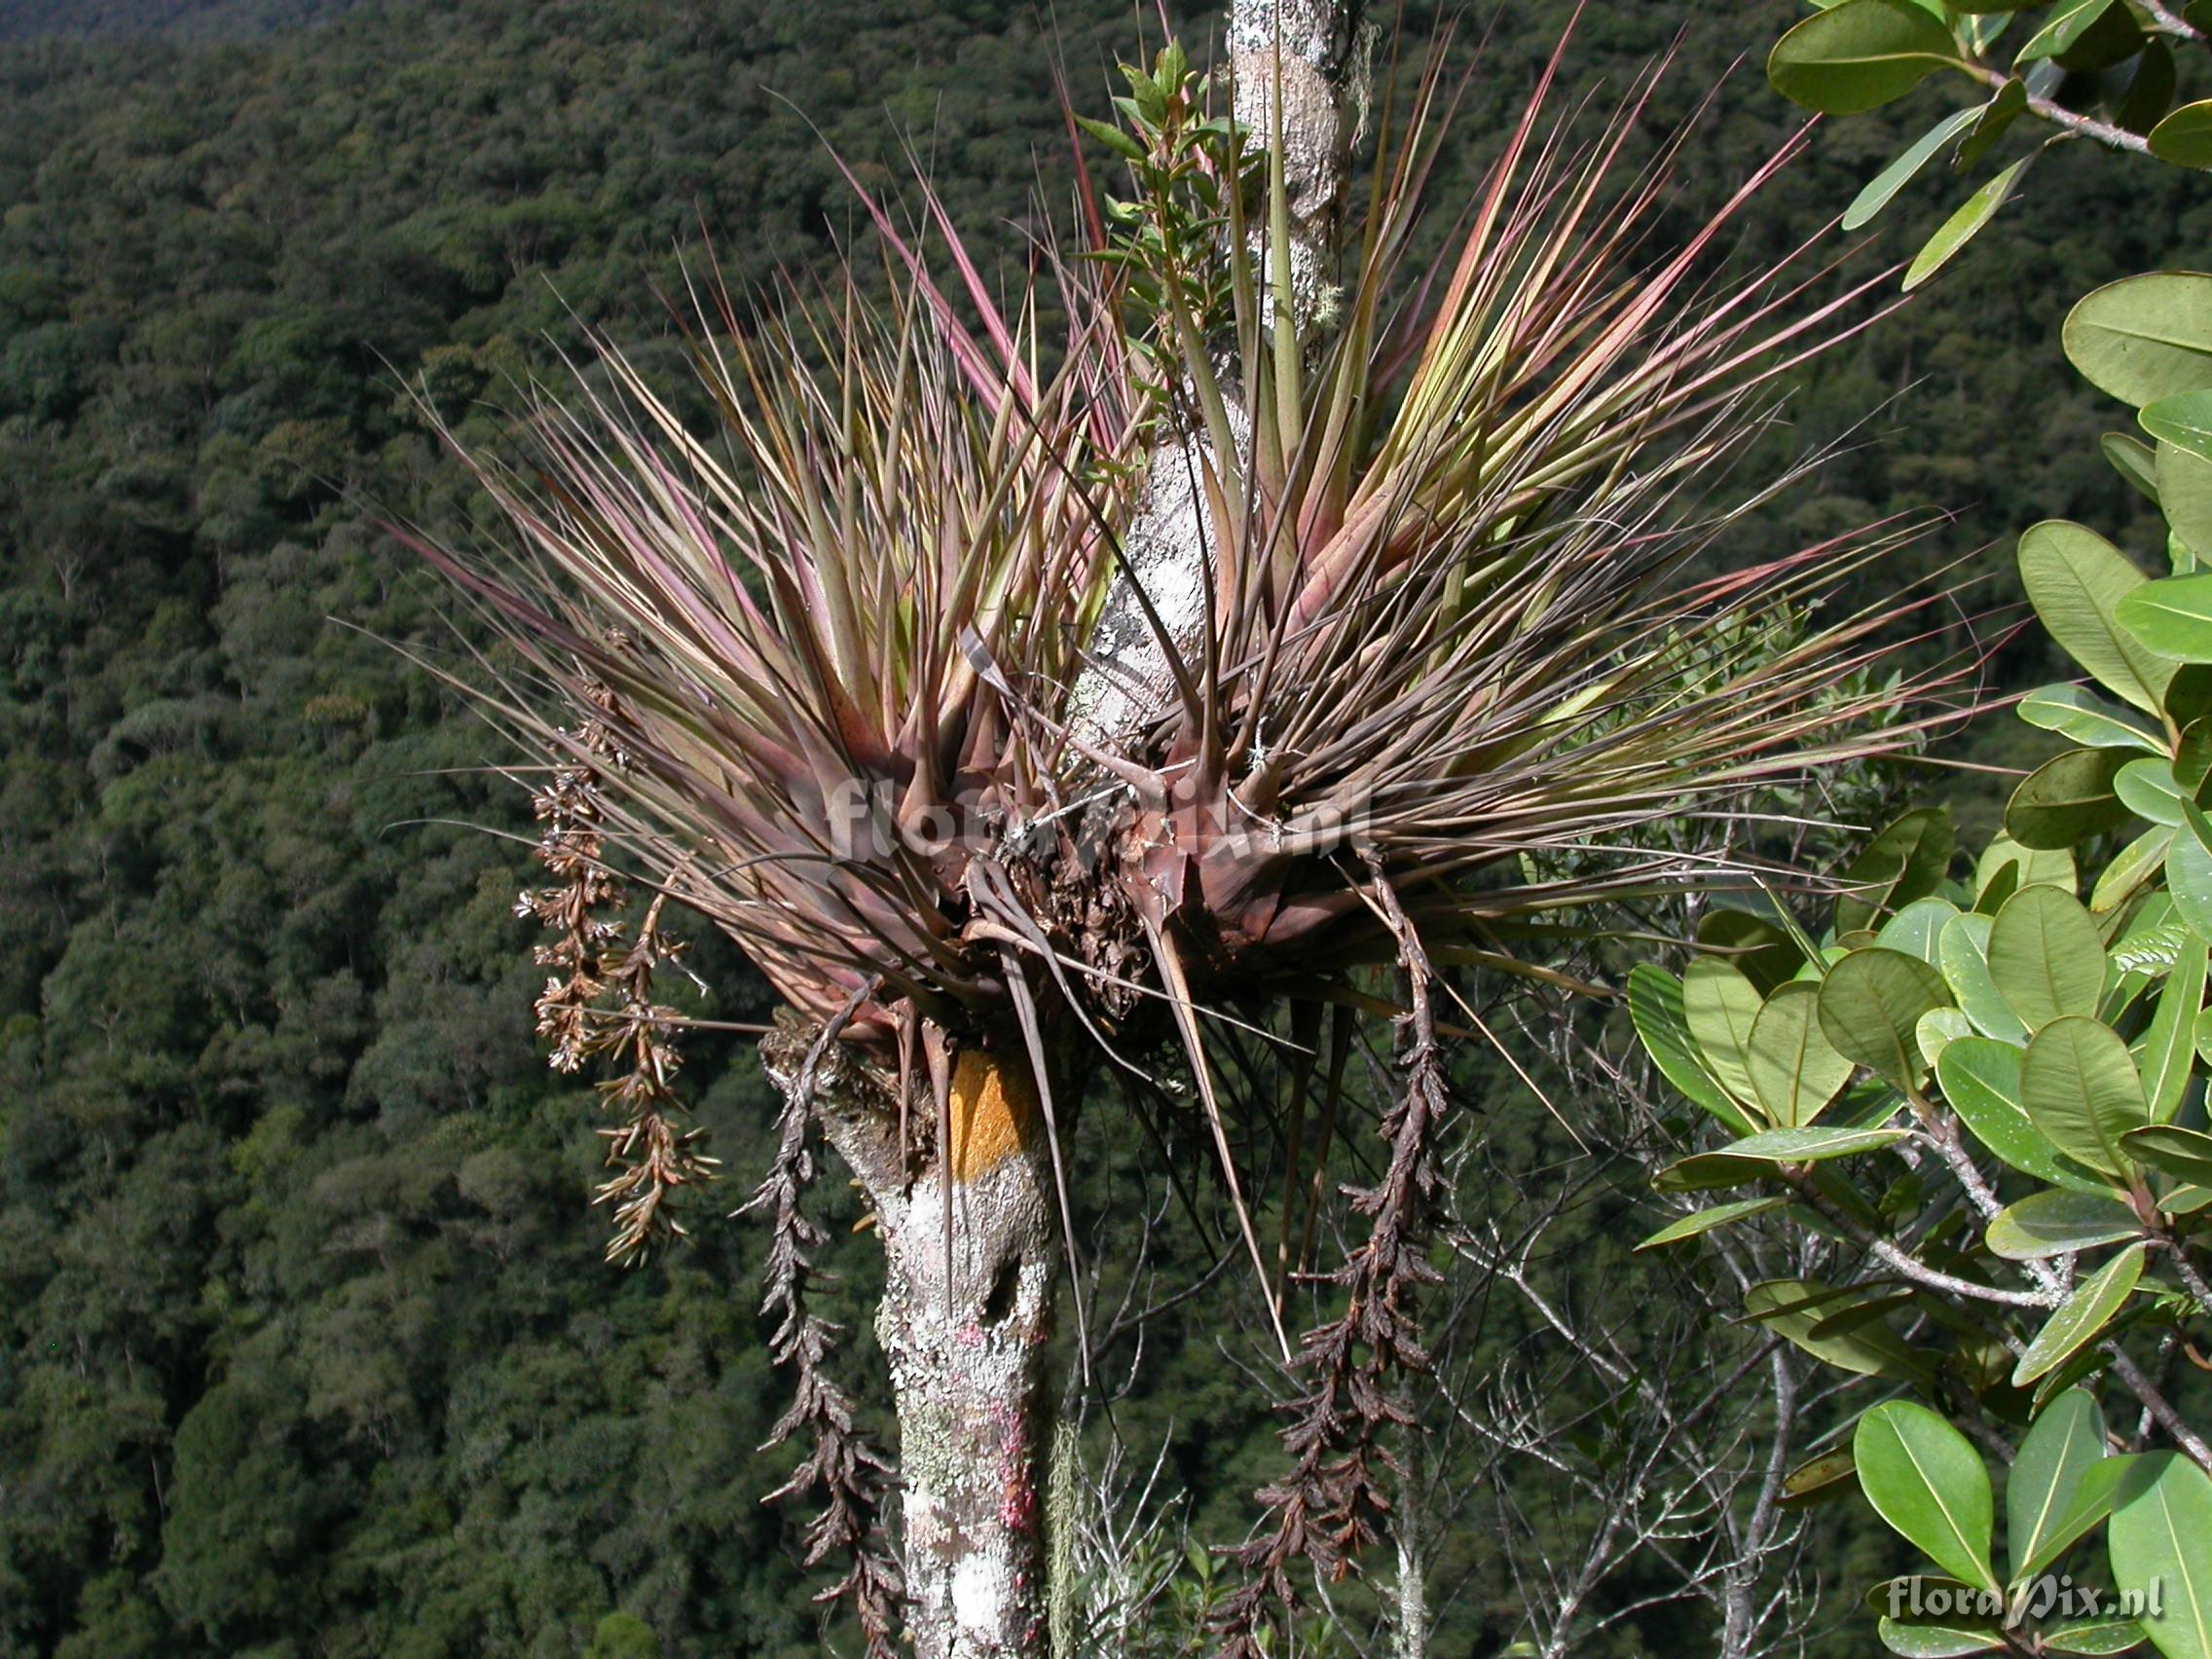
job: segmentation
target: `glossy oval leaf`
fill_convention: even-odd
[[[2053,11],[2048,19],[2022,47],[2013,59],[2015,69],[2028,63],[2056,56],[2074,47],[2099,20],[2116,0],[2067,0]]]
[[[2063,1163],[2056,1148],[2029,1120],[2020,1102],[2023,1056],[2021,1049],[1991,1038],[1974,1036],[1946,1045],[1936,1063],[1937,1079],[1945,1099],[1975,1138],[2009,1166],[2059,1187],[2087,1183]]]
[[[1744,1110],[1729,1097],[1706,1066],[1688,1030],[1680,980],[1653,965],[1640,964],[1631,971],[1628,983],[1628,999],[1633,1025],[1657,1069],[1678,1091],[1739,1134],[1751,1133],[1757,1126]]]
[[[2021,701],[2015,712],[2029,724],[2054,731],[2085,747],[2128,749],[2164,754],[2164,732],[2148,717],[2116,704],[2085,687],[2069,684],[2044,686]]]
[[[1876,926],[1880,919],[1934,892],[1943,881],[1956,846],[1956,831],[1946,811],[1927,807],[1904,814],[1878,832],[1853,860],[1840,878],[1846,890],[1837,900],[1834,922],[1838,936]]]
[[[1924,1368],[1893,1328],[1877,1318],[1837,1335],[1814,1337],[1813,1330],[1847,1309],[1869,1306],[1875,1299],[1858,1288],[1837,1289],[1810,1279],[1775,1279],[1753,1285],[1745,1294],[1746,1315],[1831,1366],[1862,1375],[1915,1379],[1925,1376]]]
[[[2040,1414],[2020,1443],[2006,1485],[2007,1536],[2012,1582],[2019,1583],[2037,1570],[2035,1563],[2072,1512],[2084,1473],[2107,1456],[2106,1425],[2095,1398],[2083,1389],[2070,1388],[2060,1393]]]
[[[2108,1541],[2117,1588],[2149,1599],[2155,1592],[2159,1610],[2141,1619],[2148,1636],[2165,1659],[2212,1659],[2212,1478],[2179,1453],[2159,1452],[2137,1457],[2123,1480],[2109,1525]]]
[[[2142,1163],[2184,1182],[2212,1188],[2212,1134],[2161,1124],[2131,1130],[2122,1139],[2123,1150]]]
[[[2057,1367],[2081,1348],[2096,1339],[2123,1306],[2139,1281],[2147,1244],[2136,1243],[2123,1250],[2102,1269],[2082,1283],[2046,1323],[2015,1365],[2012,1381],[2015,1386],[2023,1386]]]
[[[1944,1008],[1930,1011],[1916,1023],[1915,1042],[1925,1064],[1930,1067],[1936,1066],[1943,1050],[1952,1042],[1976,1035],[1971,1021],[1957,1008]]]
[[[2154,438],[2212,461],[2212,390],[2178,393],[2146,406],[2138,412],[2139,423]],[[2212,112],[2212,103],[2202,106]]]
[[[2118,852],[2100,871],[2088,902],[2092,916],[2107,916],[2121,907],[2137,891],[2156,878],[2162,869],[2176,831],[2170,827],[2155,826]]]
[[[2165,868],[2170,899],[2183,923],[2201,937],[2212,938],[2212,854],[2194,833],[2176,833],[2168,851]]]
[[[1916,1026],[1922,1014],[1951,1003],[1949,989],[1941,975],[1928,963],[1897,951],[1874,947],[1851,952],[1831,967],[1819,991],[1818,1013],[1821,1028],[1835,1051],[1893,1083],[1909,1086],[1923,1071],[1916,1040]]]
[[[1683,1009],[1688,1029],[1709,1071],[1737,1101],[1749,1102],[1754,1099],[1747,1066],[1750,1035],[1763,1002],[1756,989],[1735,966],[1718,958],[1702,957],[1688,964],[1682,978]]]
[[[1887,1651],[1903,1659],[1965,1659],[1969,1656],[2002,1650],[2005,1640],[1995,1625],[1962,1625],[1915,1624],[1895,1619],[1885,1614],[1877,1619],[1877,1637]]]
[[[2056,1563],[2074,1543],[2107,1519],[2136,1459],[2134,1455],[2109,1456],[2083,1468],[2065,1512],[2039,1538],[2034,1552],[2027,1560],[2024,1570],[2031,1575],[2042,1572]]]
[[[1764,1004],[1753,1022],[1746,1063],[1755,1099],[1772,1123],[1785,1127],[1810,1125],[1850,1080],[1854,1063],[1836,1051],[1821,1030],[1818,1015],[1819,986],[1803,980],[1781,986]]]
[[[2193,934],[2180,947],[2161,989],[2152,1024],[2144,1038],[2138,1064],[2143,1081],[2150,1123],[2160,1125],[2171,1122],[2185,1097],[2194,1058],[2194,1040],[2197,1018],[2202,1009],[2207,976],[2207,946],[2204,938]]]
[[[1936,1413],[1912,1401],[1893,1401],[1872,1408],[1859,1420],[1852,1443],[1862,1490],[1884,1520],[1945,1572],[1967,1583],[1995,1592],[2000,1589],[1990,1559],[1995,1507],[1983,1460],[1961,1432]]]
[[[1875,108],[1906,93],[1934,71],[1959,60],[1950,30],[1927,11],[1907,0],[1844,0],[1790,28],[1776,44],[1768,59],[1768,79],[1785,96],[1806,108],[1829,114],[1849,114]]]
[[[2147,139],[2153,155],[2173,165],[2197,169],[2212,167],[2212,100],[2201,100],[2175,108],[2154,127]]]
[[[2023,1046],[2030,1034],[2025,1023],[2006,1001],[1989,972],[1986,952],[1994,918],[1978,913],[1961,914],[1946,924],[1938,944],[1937,963],[1959,1007],[1980,1034],[2011,1044]]]
[[[2176,60],[2170,47],[2162,40],[2155,40],[2142,52],[2131,70],[2125,90],[2113,107],[2113,123],[2126,130],[2147,135],[2169,111],[2178,86]]]
[[[2212,553],[2212,461],[2170,442],[2161,441],[2156,446],[2154,466],[2158,485],[2160,504],[2168,525],[2169,563],[2172,576],[2195,575],[2198,553]],[[2126,610],[2122,608],[2122,622],[2126,626]],[[2186,398],[2195,398],[2203,394],[2184,394]]]
[[[2157,273],[2124,278],[2090,292],[2072,309],[2063,327],[2064,349],[2077,369],[2096,387],[2137,408],[2178,393],[2212,388],[2212,276],[2192,273]]]
[[[2000,908],[1991,926],[1986,950],[1987,971],[2004,1000],[2031,1033],[2065,1014],[2093,1015],[2104,984],[2106,967],[2103,940],[2087,910],[2070,894],[2048,885],[2033,885],[2021,889]]]
[[[2123,629],[2146,649],[2174,662],[2212,662],[2212,573],[2148,580],[2120,601],[2116,613]]]
[[[2168,760],[2147,756],[2127,761],[2114,777],[2114,792],[2128,811],[2156,826],[2172,829],[2183,823],[2181,793]]]
[[[2074,891],[2078,883],[2078,867],[2070,848],[2029,848],[2000,830],[1988,843],[1976,863],[1973,881],[1975,910],[1991,916],[2020,887],[2041,883]]]
[[[1910,1131],[1903,1128],[1815,1126],[1770,1129],[1732,1144],[1726,1155],[1779,1164],[1821,1161],[1887,1147],[1906,1137]]]
[[[2004,823],[2008,834],[2027,848],[2043,850],[2069,849],[2087,837],[2124,823],[2129,814],[2115,793],[2114,779],[2129,757],[2126,750],[2071,750],[2050,759],[2021,782],[2007,804]]]
[[[2119,608],[2125,598],[2150,580],[2110,542],[2083,526],[2061,520],[2046,520],[2022,533],[2017,549],[2018,571],[2039,618],[2060,647],[2112,693],[2145,712],[2157,713],[2160,693],[2173,676],[2172,664],[2144,645],[2121,626]]]
[[[2047,1023],[2027,1046],[2022,1066],[2022,1105],[2036,1127],[2065,1155],[2095,1171],[2119,1179],[2128,1172],[2131,1161],[2122,1149],[2121,1136],[2149,1124],[2140,1076],[2124,1042],[2108,1026],[2095,1019],[2069,1015]]]
[[[1917,900],[1906,905],[1885,923],[1877,934],[1875,942],[1885,948],[1895,949],[1938,966],[1939,940],[1946,925],[1960,914],[1956,906],[1944,899],[1932,897]]]
[[[2045,1627],[2040,1633],[2046,1650],[2053,1654],[2087,1657],[2094,1659],[2130,1653],[2140,1648],[2147,1637],[2142,1625],[2134,1619],[2098,1618],[2062,1622]]]
[[[1991,1251],[2009,1261],[2035,1260],[2140,1237],[2144,1229],[2133,1211],[2116,1198],[2060,1190],[2046,1190],[2031,1194],[2001,1211],[1987,1223],[1986,1241]]]
[[[2152,447],[2122,433],[2105,433],[2100,442],[2103,452],[2116,470],[2140,493],[2156,504],[2159,500],[2156,473],[2156,452]]]
[[[1952,171],[1962,174],[1972,170],[2028,108],[2027,89],[2020,77],[2010,77],[2004,82],[1981,108],[1977,121],[1961,141],[1952,163]]]
[[[1848,1446],[1825,1453],[1790,1470],[1782,1483],[1779,1506],[1786,1509],[1808,1507],[1856,1489],[1856,1472]]]

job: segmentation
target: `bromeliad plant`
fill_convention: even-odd
[[[2212,1648],[2212,1139],[2204,1121],[2212,1013],[2204,1007],[2212,912],[2212,276],[2159,275],[2117,282],[2081,302],[2064,331],[2069,356],[2096,387],[2134,404],[2156,448],[2116,433],[2104,445],[2118,469],[2164,509],[2170,573],[2155,580],[2085,526],[2048,521],[2019,538],[2019,571],[2043,626],[2095,683],[2049,685],[2020,702],[2023,719],[2072,741],[2011,795],[2002,833],[1959,875],[1948,818],[1923,809],[1887,828],[1843,874],[1830,927],[1816,942],[1782,909],[1739,932],[1737,953],[1699,957],[1679,980],[1649,965],[1633,971],[1630,1005],[1642,1041],[1664,1075],[1721,1124],[1727,1138],[1661,1176],[1674,1193],[1767,1190],[1684,1214],[1645,1242],[1656,1245],[1770,1216],[1831,1240],[1829,1273],[1755,1286],[1746,1312],[1829,1364],[1941,1409],[1893,1399],[1861,1418],[1851,1446],[1792,1477],[1808,1491],[1857,1482],[1877,1509],[1954,1583],[1930,1596],[1877,1591],[1881,1639],[1897,1653],[2120,1653],[2149,1642],[2169,1659],[2202,1659]],[[1994,1572],[1987,1471],[1954,1421],[2009,1460],[2010,1575]],[[2118,1602],[2104,1607],[2051,1576],[2101,1530]],[[2098,1400],[2129,1410],[2111,1432]]]
[[[776,1308],[836,1516],[817,1545],[880,1549],[856,1508],[872,1467],[797,1291],[811,1240],[794,1210],[818,1129],[859,1176],[887,1254],[879,1330],[898,1399],[906,1629],[924,1656],[1039,1651],[1047,1575],[1036,1471],[1054,1288],[1074,1245],[1070,1194],[1086,1080],[1108,1068],[1135,1077],[1161,1137],[1209,1143],[1279,1328],[1287,1260],[1261,1251],[1258,1211],[1322,1198],[1349,1015],[1394,1018],[1403,1084],[1374,1184],[1349,1194],[1361,1236],[1340,1268],[1306,1280],[1320,1308],[1287,1438],[1294,1460],[1224,1615],[1223,1652],[1258,1654],[1300,1560],[1341,1573],[1385,1523],[1402,1381],[1425,1364],[1417,1323],[1448,1091],[1440,1051],[1470,972],[1555,977],[1545,958],[1604,902],[1678,890],[1713,873],[1629,834],[1664,815],[1728,811],[1765,782],[1910,740],[1895,689],[1856,672],[1891,648],[1898,606],[1801,632],[1794,624],[1900,538],[1894,527],[1734,570],[1719,561],[1751,507],[1704,504],[1760,426],[1759,389],[1859,320],[1859,288],[1790,265],[1714,285],[1705,255],[1796,148],[1788,144],[1681,249],[1646,245],[1670,157],[1616,180],[1649,85],[1593,140],[1545,125],[1542,88],[1510,134],[1444,265],[1403,269],[1444,127],[1433,69],[1385,127],[1355,236],[1341,234],[1355,19],[1345,6],[1286,0],[1233,9],[1226,119],[1176,54],[1133,76],[1122,154],[1135,188],[1112,216],[1085,186],[1086,257],[1049,263],[1056,302],[1002,308],[934,197],[922,208],[960,292],[940,289],[920,239],[872,204],[893,279],[873,298],[859,278],[756,318],[710,307],[697,356],[719,422],[702,435],[606,342],[600,389],[537,397],[534,472],[474,461],[510,533],[475,554],[424,548],[500,631],[520,665],[474,687],[522,746],[562,769],[595,762],[569,733],[584,707],[620,760],[600,770],[593,823],[607,859],[727,931],[791,1005],[762,1051],[790,1115],[762,1205],[778,1216]],[[1263,1102],[1260,1135],[1236,1134],[1208,1028],[1258,1027],[1293,1073],[1288,1109]],[[889,1567],[855,1573],[872,1653],[891,1651]],[[1623,845],[1530,875],[1527,854]]]

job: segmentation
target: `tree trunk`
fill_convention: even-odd
[[[1171,699],[1174,679],[1167,652],[1192,663],[1199,656],[1214,541],[1199,479],[1215,461],[1203,432],[1171,414],[1148,457],[1145,488],[1124,536],[1124,565],[1113,576],[1085,668],[1070,690],[1069,720],[1085,736],[1107,743],[1160,716]],[[1264,146],[1280,124],[1291,232],[1289,314],[1302,341],[1310,344],[1334,265],[1349,134],[1345,106],[1358,97],[1358,0],[1234,0],[1227,40],[1235,119]],[[1233,434],[1240,445],[1249,433],[1246,415],[1234,401],[1241,378],[1234,370],[1222,376]],[[1259,282],[1272,303],[1272,261],[1256,260]],[[1156,629],[1135,590],[1140,587],[1161,626]]]
[[[918,1659],[1028,1659],[1048,1652],[1048,1571],[1040,1477],[1051,1441],[1047,1351],[1061,1259],[1050,1161],[1026,1061],[973,1049],[962,1051],[952,1072],[949,1154],[937,1150],[934,1107],[926,1085],[908,1104],[911,1132],[930,1152],[917,1161],[901,1153],[896,1081],[834,1043],[817,1064],[812,1105],[827,1137],[852,1166],[874,1206],[886,1255],[887,1282],[875,1327],[891,1370],[900,1431],[901,1560],[906,1589],[908,1633]],[[771,1073],[788,1091],[796,1083],[802,1048],[794,1020],[763,1044]]]

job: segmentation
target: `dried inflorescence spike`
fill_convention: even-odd
[[[655,1244],[685,1234],[668,1202],[676,1192],[711,1181],[719,1161],[700,1151],[706,1130],[677,1125],[683,1105],[673,1085],[682,1060],[672,1037],[681,1016],[652,999],[655,970],[681,957],[686,945],[662,932],[663,896],[652,900],[633,940],[623,945],[624,925],[615,914],[627,894],[604,863],[603,768],[619,769],[623,758],[606,721],[594,717],[569,735],[574,754],[533,797],[534,813],[541,828],[535,855],[556,881],[519,895],[515,913],[537,922],[555,936],[533,949],[537,966],[554,970],[535,1005],[538,1034],[549,1042],[549,1064],[559,1073],[573,1074],[598,1057],[620,1069],[598,1087],[602,1098],[620,1118],[619,1125],[599,1131],[608,1144],[607,1163],[619,1172],[597,1188],[594,1202],[612,1203],[615,1225],[607,1257],[622,1266],[643,1263]],[[612,693],[593,682],[584,693],[601,712],[612,712]]]
[[[1399,1021],[1398,1063],[1402,1086],[1378,1129],[1389,1149],[1388,1164],[1374,1187],[1347,1190],[1354,1212],[1370,1219],[1368,1235],[1326,1279],[1347,1296],[1342,1315],[1304,1334],[1301,1360],[1310,1379],[1281,1438],[1293,1460],[1291,1472],[1257,1494],[1273,1515],[1273,1526],[1235,1554],[1250,1576],[1221,1608],[1222,1659],[1260,1659],[1262,1631],[1296,1604],[1289,1567],[1303,1557],[1324,1577],[1340,1578],[1387,1523],[1392,1506],[1387,1483],[1404,1474],[1386,1441],[1414,1420],[1401,1395],[1403,1382],[1429,1369],[1416,1306],[1420,1289],[1441,1278],[1426,1257],[1442,1196],[1435,1141],[1447,1104],[1447,1085],[1430,998],[1432,972],[1419,939],[1392,889],[1370,861],[1379,906],[1398,945],[1409,1009]]]
[[[805,1530],[803,1564],[812,1568],[841,1552],[850,1563],[846,1574],[815,1598],[824,1603],[849,1599],[864,1632],[867,1659],[896,1659],[903,1585],[881,1522],[884,1494],[895,1479],[893,1466],[858,1426],[853,1401],[828,1371],[838,1328],[808,1310],[805,1294],[814,1253],[829,1240],[826,1232],[803,1212],[801,1200],[816,1172],[811,1137],[815,1069],[839,1021],[818,1038],[789,1088],[778,1153],[765,1177],[740,1213],[765,1212],[772,1229],[761,1313],[777,1323],[770,1345],[775,1363],[793,1369],[794,1397],[762,1449],[795,1439],[811,1441],[811,1451],[786,1483],[764,1500],[774,1503],[819,1488],[824,1505]]]

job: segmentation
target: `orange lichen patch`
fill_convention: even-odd
[[[1033,1083],[1026,1066],[1018,1062],[1005,1063],[985,1050],[971,1048],[960,1051],[951,1081],[949,1105],[952,1176],[958,1184],[975,1180],[1022,1149],[1036,1126],[1040,1115]]]

